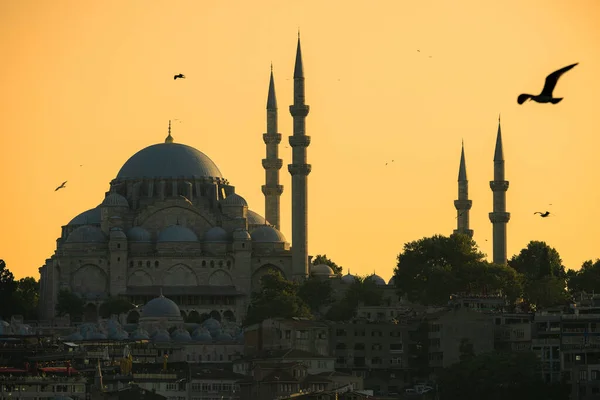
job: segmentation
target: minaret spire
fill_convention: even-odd
[[[506,192],[509,186],[509,182],[505,180],[505,172],[503,148],[501,130],[500,117],[499,115],[498,127],[494,157],[494,180],[490,182],[490,187],[493,193],[493,212],[489,213],[489,218],[493,225],[493,262],[497,264],[507,264],[507,224],[510,219],[510,213],[506,212]]]
[[[290,107],[290,113],[293,118],[293,135],[289,137],[289,142],[292,149],[292,164],[288,165],[288,169],[292,177],[292,273],[294,280],[305,279],[309,273],[308,247],[307,232],[308,219],[307,204],[307,178],[311,171],[311,165],[307,163],[307,149],[312,138],[306,135],[305,126],[305,119],[309,112],[309,106],[305,104],[305,85],[300,40],[298,36],[294,75],[294,86],[293,103]]]
[[[265,171],[265,185],[262,186],[262,191],[265,196],[265,217],[268,222],[273,225],[276,229],[280,230],[280,197],[283,191],[283,186],[279,184],[279,171],[282,166],[282,161],[278,156],[278,146],[281,141],[282,135],[277,132],[278,128],[278,121],[277,106],[273,73],[273,66],[271,62],[271,69],[267,103],[267,133],[263,133],[263,140],[266,145],[266,158],[262,160],[262,164]]]
[[[168,135],[166,139],[165,138],[165,143],[173,143],[173,137],[171,135],[171,120],[169,120],[168,127]]]
[[[459,168],[458,181],[458,199],[453,202],[457,211],[457,229],[453,231],[456,233],[465,234],[471,237],[473,236],[473,230],[469,229],[469,223],[470,219],[469,213],[472,206],[472,200],[469,200],[468,195],[468,184],[464,148],[464,139],[462,143],[461,155]]]

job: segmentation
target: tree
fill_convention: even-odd
[[[342,266],[338,266],[335,262],[327,258],[326,254],[322,254],[324,255],[318,255],[312,260],[312,264],[315,265],[324,264],[329,266],[333,270],[335,274],[341,274],[343,270]]]
[[[548,276],[553,276],[562,278],[566,278],[566,272],[559,254],[556,249],[551,247],[542,241],[530,241],[526,248],[522,249],[519,254],[514,256],[508,261],[508,265],[515,269],[518,273],[523,274],[526,281],[531,281]]]
[[[16,282],[16,289],[13,293],[13,297],[12,301],[13,307],[13,315],[22,315],[25,320],[36,320],[38,315],[39,289],[39,281],[32,277],[25,277]]]
[[[438,380],[440,396],[448,400],[478,400],[482,399],[495,400],[511,399],[516,400],[538,398],[558,400],[563,398],[568,389],[559,385],[550,385],[543,382],[539,370],[540,362],[536,354],[532,352],[522,352],[508,353],[492,352],[470,357],[466,357],[460,362],[442,370]]]
[[[68,313],[72,319],[79,319],[83,315],[84,309],[85,304],[83,299],[78,296],[67,289],[63,289],[58,292],[57,299],[56,307],[55,308],[58,316],[63,316]]]
[[[508,264],[518,272],[523,275],[523,298],[530,309],[538,309],[563,304],[567,298],[566,285],[567,273],[558,252],[544,242],[540,241],[531,241],[519,254],[512,257]]]
[[[451,293],[466,292],[478,291],[472,283],[472,279],[475,274],[479,274],[478,270],[485,262],[485,255],[479,251],[476,244],[468,235],[454,234],[449,237],[437,235],[404,244],[403,252],[398,255],[398,263],[394,271],[395,281],[399,296],[406,296],[409,301],[429,305],[442,305],[447,303]]]
[[[128,313],[131,310],[135,308],[135,305],[123,298],[117,297],[111,297],[102,303],[99,309],[99,313],[102,318],[108,318],[112,315],[119,315]]]
[[[10,270],[8,269],[4,260],[0,260],[0,318],[6,319],[10,318],[13,314],[13,296],[16,289],[16,283],[14,279],[14,276]]]
[[[571,293],[581,292],[583,291],[589,293],[596,292],[600,292],[600,259],[596,259],[596,261],[588,260],[583,263],[579,271],[569,270],[567,272],[567,282],[568,288]]]
[[[334,303],[327,313],[327,319],[334,321],[346,321],[352,319],[356,314],[357,309],[361,303],[366,306],[378,306],[382,304],[383,300],[383,289],[379,286],[373,280],[368,277],[364,277],[356,276],[354,281],[346,290],[343,297],[338,301]]]
[[[333,302],[333,289],[331,283],[328,279],[321,279],[313,277],[310,277],[301,284],[298,289],[298,295],[310,308],[313,313],[318,312],[321,307],[329,305]]]
[[[288,318],[299,317],[312,318],[309,306],[298,296],[299,287],[296,283],[287,280],[277,271],[270,271],[261,278],[262,291],[252,293],[251,299],[246,318],[244,322],[245,326],[261,322],[270,318]]]

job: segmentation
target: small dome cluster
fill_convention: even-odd
[[[34,333],[29,325],[25,324],[11,324],[1,319],[0,320],[0,335],[7,335],[11,334],[24,335],[33,335]]]
[[[390,282],[386,284],[385,280],[380,276],[374,273],[374,274],[370,275],[365,278],[366,281],[373,281],[377,286],[381,286],[394,285],[395,283],[395,278],[393,275],[392,278],[388,281]],[[341,279],[342,283],[346,284],[350,284],[356,281],[356,277],[348,272],[347,274],[342,276]]]

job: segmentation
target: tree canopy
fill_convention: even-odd
[[[57,302],[55,308],[58,316],[63,316],[67,314],[74,320],[78,320],[83,315],[84,309],[84,300],[75,294],[68,290],[64,289],[58,292],[57,297]]]
[[[485,254],[479,251],[476,244],[469,236],[461,234],[454,234],[450,236],[437,235],[404,244],[403,252],[398,255],[398,263],[394,271],[396,287],[400,296],[405,296],[409,301],[429,305],[443,305],[447,303],[451,295],[457,293],[480,294],[502,292],[512,299],[518,298],[520,294],[520,282],[519,277],[513,269],[506,266],[490,264],[485,259]]]
[[[514,352],[510,353],[494,352],[474,356],[465,348],[460,362],[442,370],[438,380],[440,396],[449,400],[478,400],[482,399],[497,400],[511,399],[515,400],[539,398],[548,399],[562,399],[568,397],[569,386],[545,384],[542,379],[539,370],[540,362],[536,354],[532,352]],[[462,342],[464,348],[466,343]]]
[[[600,259],[596,259],[596,261],[588,260],[584,262],[578,271],[570,270],[567,272],[568,288],[571,293],[581,292],[583,291],[587,293],[598,292],[600,293]]]
[[[536,309],[564,304],[568,297],[566,289],[566,280],[568,275],[557,250],[551,247],[542,241],[531,241],[519,254],[514,256],[509,260],[508,264],[523,276],[523,298],[529,308]]]
[[[321,308],[330,304],[334,301],[333,296],[333,289],[329,279],[321,279],[313,277],[310,277],[299,286],[297,294],[301,300],[303,300],[305,304],[309,306],[310,310],[314,314],[318,313]]]
[[[373,280],[368,277],[355,276],[354,282],[349,285],[341,299],[333,304],[327,313],[327,319],[334,321],[344,321],[352,319],[356,314],[357,309],[360,304],[367,306],[378,306],[382,304],[383,300],[383,289],[376,284]]]
[[[8,269],[4,260],[0,260],[0,318],[8,319],[13,313],[13,295],[16,288],[16,283],[14,279],[14,276],[10,270]]]
[[[103,318],[108,318],[112,315],[117,315],[124,314],[135,308],[133,304],[127,300],[123,298],[117,297],[111,297],[102,303],[99,308],[99,315]]]
[[[38,315],[39,291],[39,281],[32,277],[25,277],[16,282],[16,288],[13,293],[12,306],[12,315],[22,315],[25,320],[33,320],[37,319]]]
[[[318,265],[323,264],[328,265],[333,270],[335,274],[341,274],[343,270],[342,266],[337,265],[336,263],[328,258],[327,258],[326,254],[322,254],[324,255],[318,255],[312,260],[312,264],[314,265]]]
[[[271,270],[261,278],[262,287],[260,291],[252,292],[251,299],[246,318],[244,322],[245,326],[261,322],[270,318],[286,318],[301,317],[312,318],[309,306],[298,296],[299,286],[297,283],[286,280],[280,272]]]

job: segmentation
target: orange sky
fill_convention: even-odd
[[[543,240],[557,248],[567,267],[578,269],[584,260],[600,257],[600,168],[598,162],[599,136],[600,4],[597,0],[565,1],[556,0],[368,1],[162,1],[0,0],[0,99],[2,192],[0,254],[16,277],[39,275],[37,270],[54,251],[61,227],[81,212],[99,204],[120,167],[134,152],[165,139],[168,119],[181,119],[172,129],[175,141],[196,147],[211,158],[254,210],[264,215],[264,171],[260,163],[265,154],[266,106],[270,61],[274,66],[284,166],[290,162],[291,150],[284,147],[293,127],[288,108],[292,101],[292,76],[298,26],[301,30],[308,105],[307,134],[313,138],[307,154],[313,167],[309,180],[309,254],[325,253],[354,274],[376,273],[389,279],[404,243],[438,233],[448,235],[454,230],[460,143],[464,137],[472,209],[471,226],[483,251],[491,258],[492,228],[487,215],[492,209],[493,154],[498,116],[501,112],[507,179],[511,182],[507,194],[509,258],[532,240]],[[547,74],[574,61],[581,64],[562,77],[555,94],[566,98],[558,105],[528,103],[519,107],[515,98],[522,92],[538,93]],[[291,240],[291,178],[286,167],[282,169],[282,232]],[[532,213],[549,209],[557,217],[542,219]],[[173,73],[185,73],[187,80],[173,82]],[[55,193],[53,188],[68,179],[68,188]]]

